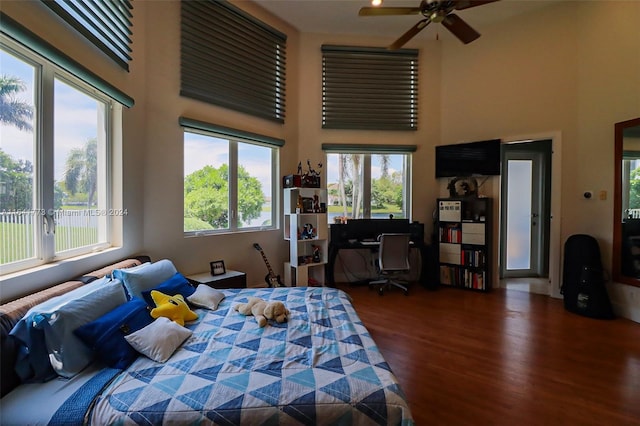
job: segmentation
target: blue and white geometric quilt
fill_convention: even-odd
[[[91,424],[134,424],[157,425],[165,424],[280,425],[413,425],[411,413],[396,379],[354,309],[347,294],[340,290],[329,288],[299,287],[295,288],[236,289],[222,290],[227,296],[215,311],[196,309],[200,319],[186,325],[194,333],[164,365],[141,356],[105,388],[95,403],[90,415]],[[246,302],[249,296],[284,302],[291,312],[288,322],[280,324],[271,321],[264,329],[259,327],[254,317],[242,315],[233,309],[236,304]]]

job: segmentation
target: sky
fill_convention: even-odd
[[[55,148],[54,159],[54,179],[61,180],[64,176],[66,158],[71,148],[83,146],[90,138],[95,138],[97,134],[96,130],[98,123],[97,102],[93,99],[60,80],[56,80],[55,93],[54,144]],[[0,147],[15,159],[28,160],[34,164],[34,133],[20,130],[13,126],[2,124],[0,128]],[[2,50],[0,54],[0,75],[20,78],[27,85],[27,90],[15,95],[18,99],[29,104],[34,105],[35,68]]]

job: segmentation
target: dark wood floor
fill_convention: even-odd
[[[640,324],[624,319],[602,320],[587,318],[565,311],[561,300],[518,291],[499,289],[486,294],[449,288],[430,291],[414,283],[408,296],[392,290],[382,296],[364,286],[337,285],[352,296],[355,308],[397,377],[406,395],[417,425],[640,425]]]

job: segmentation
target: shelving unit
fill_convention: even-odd
[[[443,285],[481,291],[487,291],[491,288],[490,265],[489,259],[491,230],[489,221],[491,212],[491,199],[485,198],[467,197],[463,198],[444,198],[438,199],[438,237],[440,284]]]
[[[284,237],[290,244],[290,262],[285,262],[284,275],[284,285],[289,286],[323,286],[325,282],[325,267],[328,257],[328,227],[326,207],[327,203],[327,190],[320,188],[284,188]]]

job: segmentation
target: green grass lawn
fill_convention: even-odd
[[[33,242],[33,238],[35,231],[35,225],[6,223],[0,223],[0,264],[4,264],[30,258],[35,256],[35,246]],[[87,245],[98,243],[98,233],[97,228],[87,228],[56,226],[55,242],[56,252],[59,252]]]
[[[372,209],[371,214],[374,215],[384,215],[393,214],[397,218],[403,218],[402,213],[400,208],[394,205],[387,205],[383,208],[376,208]],[[332,213],[342,215],[344,212],[342,206],[328,206],[328,213]],[[350,216],[351,211],[352,211],[350,206],[347,210],[347,216]]]

